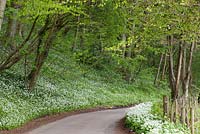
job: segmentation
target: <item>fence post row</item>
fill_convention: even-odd
[[[195,128],[195,121],[199,121],[198,120],[195,116],[196,116],[195,109],[197,109],[198,105],[198,103],[197,99],[193,98],[187,99],[187,101],[184,97],[182,98],[174,100],[176,101],[171,102],[167,96],[163,96],[163,115],[164,117],[168,117],[172,122],[177,123],[179,122],[185,125],[187,125],[188,129],[189,127],[191,131],[191,134],[198,134],[198,128]]]

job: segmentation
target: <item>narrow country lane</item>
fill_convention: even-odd
[[[52,123],[42,126],[41,127],[31,131],[32,132],[28,132],[28,134],[128,134],[120,126],[120,121],[125,115],[126,109],[117,109],[115,110],[110,110],[94,112],[87,113],[71,116]]]

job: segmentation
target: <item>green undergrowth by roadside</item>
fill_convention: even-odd
[[[168,94],[167,86],[164,84],[159,88],[153,86],[153,76],[149,70],[143,70],[140,74],[137,80],[133,83],[128,83],[121,79],[120,75],[115,73],[110,70],[104,70],[98,71],[87,66],[76,63],[74,59],[57,51],[51,52],[51,54],[42,71],[42,77],[39,78],[37,86],[35,90],[31,91],[26,90],[24,87],[23,67],[18,65],[10,70],[5,72],[0,75],[0,130],[8,130],[16,128],[32,120],[46,115],[50,115],[62,112],[99,107],[126,106],[128,105],[146,101],[155,101],[161,99],[163,94]]]

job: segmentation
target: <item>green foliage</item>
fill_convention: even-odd
[[[168,94],[168,85],[165,81],[161,83],[159,87],[154,87],[153,82],[155,67],[158,62],[158,54],[165,53],[168,48],[166,45],[166,37],[171,35],[175,36],[176,42],[185,42],[189,43],[194,40],[198,42],[199,38],[200,13],[199,11],[198,0],[189,1],[185,0],[171,2],[167,1],[150,0],[146,1],[139,0],[135,1],[119,0],[54,0],[31,0],[15,1],[18,7],[12,7],[12,1],[8,0],[6,12],[5,14],[6,18],[16,19],[18,23],[23,25],[23,34],[20,38],[17,32],[13,40],[17,48],[28,35],[30,30],[31,24],[36,17],[39,17],[32,35],[25,45],[19,50],[17,55],[26,55],[27,64],[25,69],[24,61],[21,61],[15,66],[6,72],[0,74],[0,129],[9,129],[14,128],[36,118],[49,114],[101,106],[124,106],[135,103],[152,100],[157,100],[164,94]],[[49,54],[41,72],[36,89],[31,92],[26,91],[26,85],[24,81],[27,77],[27,73],[34,64],[35,54],[39,47],[39,52],[44,50],[43,46],[38,46],[38,41],[35,41],[35,37],[40,36],[38,33],[44,25],[47,18],[51,18],[53,21],[50,21],[47,27],[47,32],[54,26],[59,29],[52,43]],[[199,66],[199,54],[196,54],[193,73],[196,90],[200,85],[198,70]],[[2,61],[6,59],[8,55],[14,52],[5,44],[0,46],[0,56]],[[145,133],[148,128],[141,128],[141,123],[131,122],[127,123],[139,133]],[[5,38],[8,31],[9,25],[6,19],[1,36],[1,41],[10,39]],[[152,113],[158,113],[160,118],[162,112],[160,105],[156,104],[153,107]],[[32,53],[28,53],[27,49],[32,45]],[[44,38],[47,38],[48,34],[44,32]],[[175,127],[167,124],[166,127]],[[55,22],[53,17],[57,18]]]
[[[193,68],[193,72],[192,72],[194,84],[193,87],[194,91],[193,95],[195,96],[199,94],[200,92],[200,88],[199,90],[200,84],[200,78],[199,80],[200,76],[200,72],[198,71],[199,69],[200,63],[200,59],[199,61],[200,57],[200,55],[197,51],[194,56]],[[194,86],[195,85],[197,86]]]
[[[29,0],[25,0],[27,1],[19,2],[19,4],[23,5],[23,10],[21,10],[21,15],[24,16],[45,16],[51,14],[62,14],[66,13],[77,14],[83,13],[82,10],[83,7],[81,6],[86,2],[82,1],[70,1],[68,2],[64,1],[60,2],[55,0],[35,0],[33,1]]]
[[[127,128],[129,128],[138,134],[147,134],[144,132],[148,131],[146,129],[142,129],[142,127],[141,127],[143,123],[132,122],[128,120],[126,120],[125,123]]]
[[[80,17],[80,19],[76,28],[77,31],[78,29],[77,35],[75,52],[75,57],[80,61],[83,63],[91,65],[94,67],[101,68],[106,64],[108,64],[110,60],[112,53],[109,53],[106,49],[106,48],[114,45],[119,43],[118,37],[123,31],[124,24],[123,19],[125,19],[121,16],[122,12],[119,8],[115,8],[115,4],[111,1],[107,1],[105,6],[103,7],[99,7],[95,5],[91,7],[87,7],[86,12],[89,16],[90,17]]]
[[[164,117],[163,116],[163,106],[162,102],[157,102],[153,104],[151,111],[152,114],[156,115],[160,118]]]

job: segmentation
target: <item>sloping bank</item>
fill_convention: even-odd
[[[25,124],[26,123],[38,118],[48,115],[53,115],[59,113],[74,111],[99,107],[103,107],[124,106],[141,102],[154,100],[162,98],[162,95],[167,93],[166,88],[162,88],[158,89],[153,86],[152,78],[154,78],[151,73],[152,71],[147,70],[141,71],[138,78],[135,83],[129,84],[122,80],[120,75],[112,72],[112,70],[104,71],[106,70],[99,71],[92,69],[88,67],[75,62],[74,63],[74,59],[70,58],[62,53],[58,52],[50,53],[50,57],[45,64],[43,68],[41,76],[38,81],[38,84],[35,90],[29,91],[24,89],[24,79],[23,64],[18,65],[6,72],[0,75],[0,130],[8,130],[16,128]]]
[[[101,80],[97,80],[99,76],[97,76],[94,74],[89,74],[92,76],[84,77],[76,77],[76,80],[69,76],[64,79],[59,78],[59,79],[52,82],[48,79],[42,78],[41,77],[38,83],[37,89],[31,92],[23,89],[23,82],[13,73],[6,73],[0,76],[0,130],[8,130],[16,128],[24,124],[37,118],[58,113],[74,111],[99,107],[125,106],[143,101],[155,100],[156,99],[161,98],[165,91],[161,92],[155,88],[143,88],[142,86],[150,87],[148,83],[140,82],[136,84],[127,84],[119,81],[111,83],[109,82],[105,82]]]

